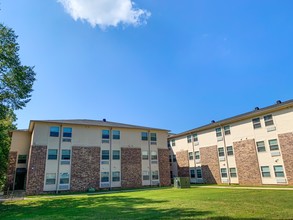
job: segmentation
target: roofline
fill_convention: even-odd
[[[134,129],[151,130],[164,131],[168,132],[171,130],[155,128],[141,126],[126,124],[124,125],[128,126],[135,126],[133,127],[125,127],[117,125],[118,126],[102,125],[97,125],[89,124],[83,123],[85,124],[80,123],[76,123],[72,122],[73,123],[67,122],[56,122],[59,120],[53,121],[55,120],[30,120],[28,131],[32,131],[36,122],[46,123],[67,125],[83,125],[97,127],[109,127],[129,129]],[[117,123],[115,122],[114,122],[106,121],[112,123]],[[122,124],[124,123],[120,123],[118,124]]]
[[[167,139],[171,139],[183,136],[202,131],[209,129],[216,128],[220,126],[224,126],[233,123],[251,118],[260,116],[261,115],[278,111],[293,107],[293,99],[287,101],[268,106],[263,108],[259,108],[259,110],[256,110],[241,114],[231,117],[212,123],[202,126],[174,135],[171,136]]]

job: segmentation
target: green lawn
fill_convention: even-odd
[[[86,194],[68,195],[47,197],[43,196],[37,197],[30,197],[25,200],[0,203],[0,219],[46,219],[50,220],[65,219],[169,219],[223,219],[246,218],[268,219],[272,218],[277,219],[293,219],[293,191],[236,189],[224,189],[202,188],[193,187],[189,189],[177,189],[169,188],[154,190],[144,190],[132,192],[120,192],[116,193],[88,195]]]

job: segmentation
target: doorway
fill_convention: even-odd
[[[14,190],[23,190],[25,189],[25,185],[27,170],[26,168],[17,168],[16,171],[15,181]]]

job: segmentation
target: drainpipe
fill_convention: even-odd
[[[57,182],[56,187],[56,194],[58,194],[59,184],[60,179],[59,181],[60,174],[59,176],[60,168],[61,152],[62,134],[63,136],[62,129],[62,123],[60,126],[59,141],[58,151],[57,164],[57,174],[56,178]]]
[[[231,181],[230,176],[229,164],[228,160],[227,149],[225,137],[225,132],[224,127],[220,124],[219,124],[221,128],[221,130],[223,133],[224,150],[225,157],[227,170],[228,182],[228,184],[229,186]]]
[[[190,133],[192,142],[192,149],[193,155],[194,167],[194,171],[196,174],[196,165],[195,152],[194,147],[195,149],[194,143],[194,139],[193,134]],[[197,181],[197,176],[196,179]]]
[[[110,146],[109,155],[109,176],[110,190],[112,190],[112,166],[111,168],[112,164],[112,128],[111,126],[109,133],[109,142]]]
[[[152,186],[152,177],[151,170],[152,172],[151,165],[151,153],[150,140],[151,136],[150,138],[150,130],[148,130],[148,150],[149,154],[148,152],[149,156],[149,175],[150,179],[149,177],[150,181],[150,186]]]

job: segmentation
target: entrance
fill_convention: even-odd
[[[26,178],[27,170],[26,168],[17,168],[16,171],[15,181],[14,190],[24,190],[25,188],[25,182]]]

